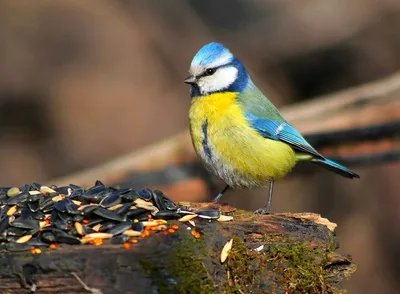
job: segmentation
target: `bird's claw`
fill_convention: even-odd
[[[255,214],[267,215],[272,213],[271,210],[264,207],[265,208],[260,208],[254,211],[254,215]]]

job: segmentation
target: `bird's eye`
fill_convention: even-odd
[[[206,68],[206,73],[207,75],[211,75],[215,73],[216,69],[215,71],[215,68],[208,68],[207,70]]]

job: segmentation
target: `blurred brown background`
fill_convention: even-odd
[[[0,186],[10,186],[37,181],[41,182],[101,163],[120,155],[173,135],[187,128],[188,89],[183,83],[192,57],[201,46],[211,41],[221,41],[235,53],[247,67],[256,83],[278,107],[384,77],[400,70],[400,0],[363,0],[341,1],[332,0],[204,1],[123,1],[82,1],[78,0],[58,1],[8,1],[2,0],[0,7]],[[355,167],[362,179],[350,181],[321,169],[318,173],[290,177],[278,183],[274,191],[274,211],[311,211],[319,213],[336,223],[342,251],[351,254],[359,269],[347,284],[349,293],[398,293],[400,286],[400,203],[399,162],[365,167]],[[253,210],[265,202],[266,190],[230,191],[226,196],[232,205]],[[242,197],[251,193],[254,197]]]

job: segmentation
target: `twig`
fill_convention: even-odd
[[[86,290],[88,292],[95,294],[102,294],[104,293],[100,290],[95,288],[92,288],[86,285],[79,277],[75,272],[71,272],[71,275],[80,283],[84,290]]]

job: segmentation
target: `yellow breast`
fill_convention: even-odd
[[[265,185],[268,180],[280,178],[292,169],[296,161],[293,149],[285,143],[264,138],[257,133],[247,122],[236,100],[237,93],[226,92],[224,93],[217,93],[206,96],[194,97],[189,111],[190,131],[195,149],[206,165],[210,169],[218,176],[225,180],[230,186],[256,186]]]

